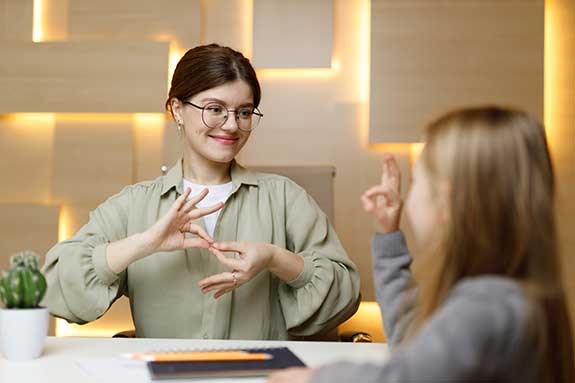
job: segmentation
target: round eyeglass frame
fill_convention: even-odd
[[[238,123],[239,118],[235,110],[231,110],[220,104],[217,104],[223,107],[226,111],[226,116],[224,119],[222,124],[218,126],[211,126],[207,124],[205,120],[204,113],[205,109],[212,104],[209,104],[205,106],[200,106],[186,100],[180,100],[185,104],[190,105],[202,111],[202,121],[207,128],[214,129],[221,128],[227,121],[229,117],[230,112],[234,112],[235,119],[239,129],[246,132],[251,132],[259,126],[260,121],[264,116],[257,107],[254,107],[253,114],[259,117],[255,127],[252,126],[250,129],[242,129],[239,122]]]

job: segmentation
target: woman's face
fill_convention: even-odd
[[[184,133],[187,145],[186,149],[190,150],[195,154],[213,162],[226,163],[232,161],[245,144],[250,135],[250,131],[240,130],[236,118],[236,113],[230,112],[224,126],[211,128],[206,126],[202,118],[202,110],[188,104],[173,100],[172,107],[176,121],[181,121],[184,125]],[[210,106],[210,110],[219,105],[233,111],[246,107],[253,106],[253,95],[250,87],[244,80],[237,80],[207,90],[197,94],[186,100],[200,107]]]
[[[405,204],[405,208],[406,218],[412,231],[417,252],[423,252],[433,246],[439,238],[440,229],[445,223],[446,216],[444,207],[445,195],[446,191],[441,188],[434,193],[430,179],[420,157],[415,166],[411,186]]]

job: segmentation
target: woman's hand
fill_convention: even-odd
[[[268,383],[306,383],[310,380],[313,370],[309,368],[289,368],[285,370],[271,374],[268,379]]]
[[[381,181],[379,185],[374,186],[368,190],[362,195],[361,200],[365,211],[372,214],[375,219],[376,231],[383,233],[389,233],[398,230],[402,206],[402,201],[400,196],[401,174],[397,163],[395,159],[392,155],[387,154],[384,159]]]
[[[213,243],[209,248],[210,252],[217,257],[220,262],[231,271],[210,276],[199,281],[198,284],[204,294],[210,291],[217,290],[213,298],[218,298],[224,294],[229,292],[252,279],[263,270],[269,267],[278,247],[270,244],[251,242],[226,242],[224,243]],[[237,252],[240,259],[228,257],[222,252]]]
[[[223,201],[210,207],[200,208],[195,207],[208,193],[208,189],[204,189],[201,193],[188,201],[186,200],[192,190],[188,188],[173,204],[167,214],[165,215],[144,233],[144,235],[149,245],[150,253],[162,251],[170,251],[195,247],[207,248],[215,241],[200,227],[191,222],[195,220],[215,212],[224,206]],[[198,236],[194,238],[186,238],[186,233],[190,233]]]
[[[126,269],[130,264],[155,252],[162,251],[169,251],[194,247],[208,248],[213,240],[203,229],[192,223],[192,221],[221,209],[224,204],[219,203],[211,207],[198,209],[194,206],[208,194],[208,189],[203,190],[199,195],[186,202],[186,198],[190,195],[191,189],[187,189],[173,204],[167,214],[146,231],[108,244],[106,248],[106,261],[111,271],[119,273]],[[196,238],[186,238],[186,233],[196,234]]]

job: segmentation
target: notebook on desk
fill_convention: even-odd
[[[214,377],[232,377],[265,376],[274,371],[291,367],[305,367],[304,363],[286,347],[274,347],[272,348],[261,348],[234,350],[228,351],[239,351],[253,354],[264,355],[264,357],[259,357],[251,359],[243,358],[247,360],[232,360],[235,358],[230,358],[230,360],[224,360],[172,361],[167,360],[163,361],[148,361],[147,365],[152,381],[179,379],[190,379]]]

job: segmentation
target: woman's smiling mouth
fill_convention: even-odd
[[[209,135],[209,137],[220,143],[224,145],[232,145],[236,144],[239,140],[239,138],[238,137],[223,135]]]

